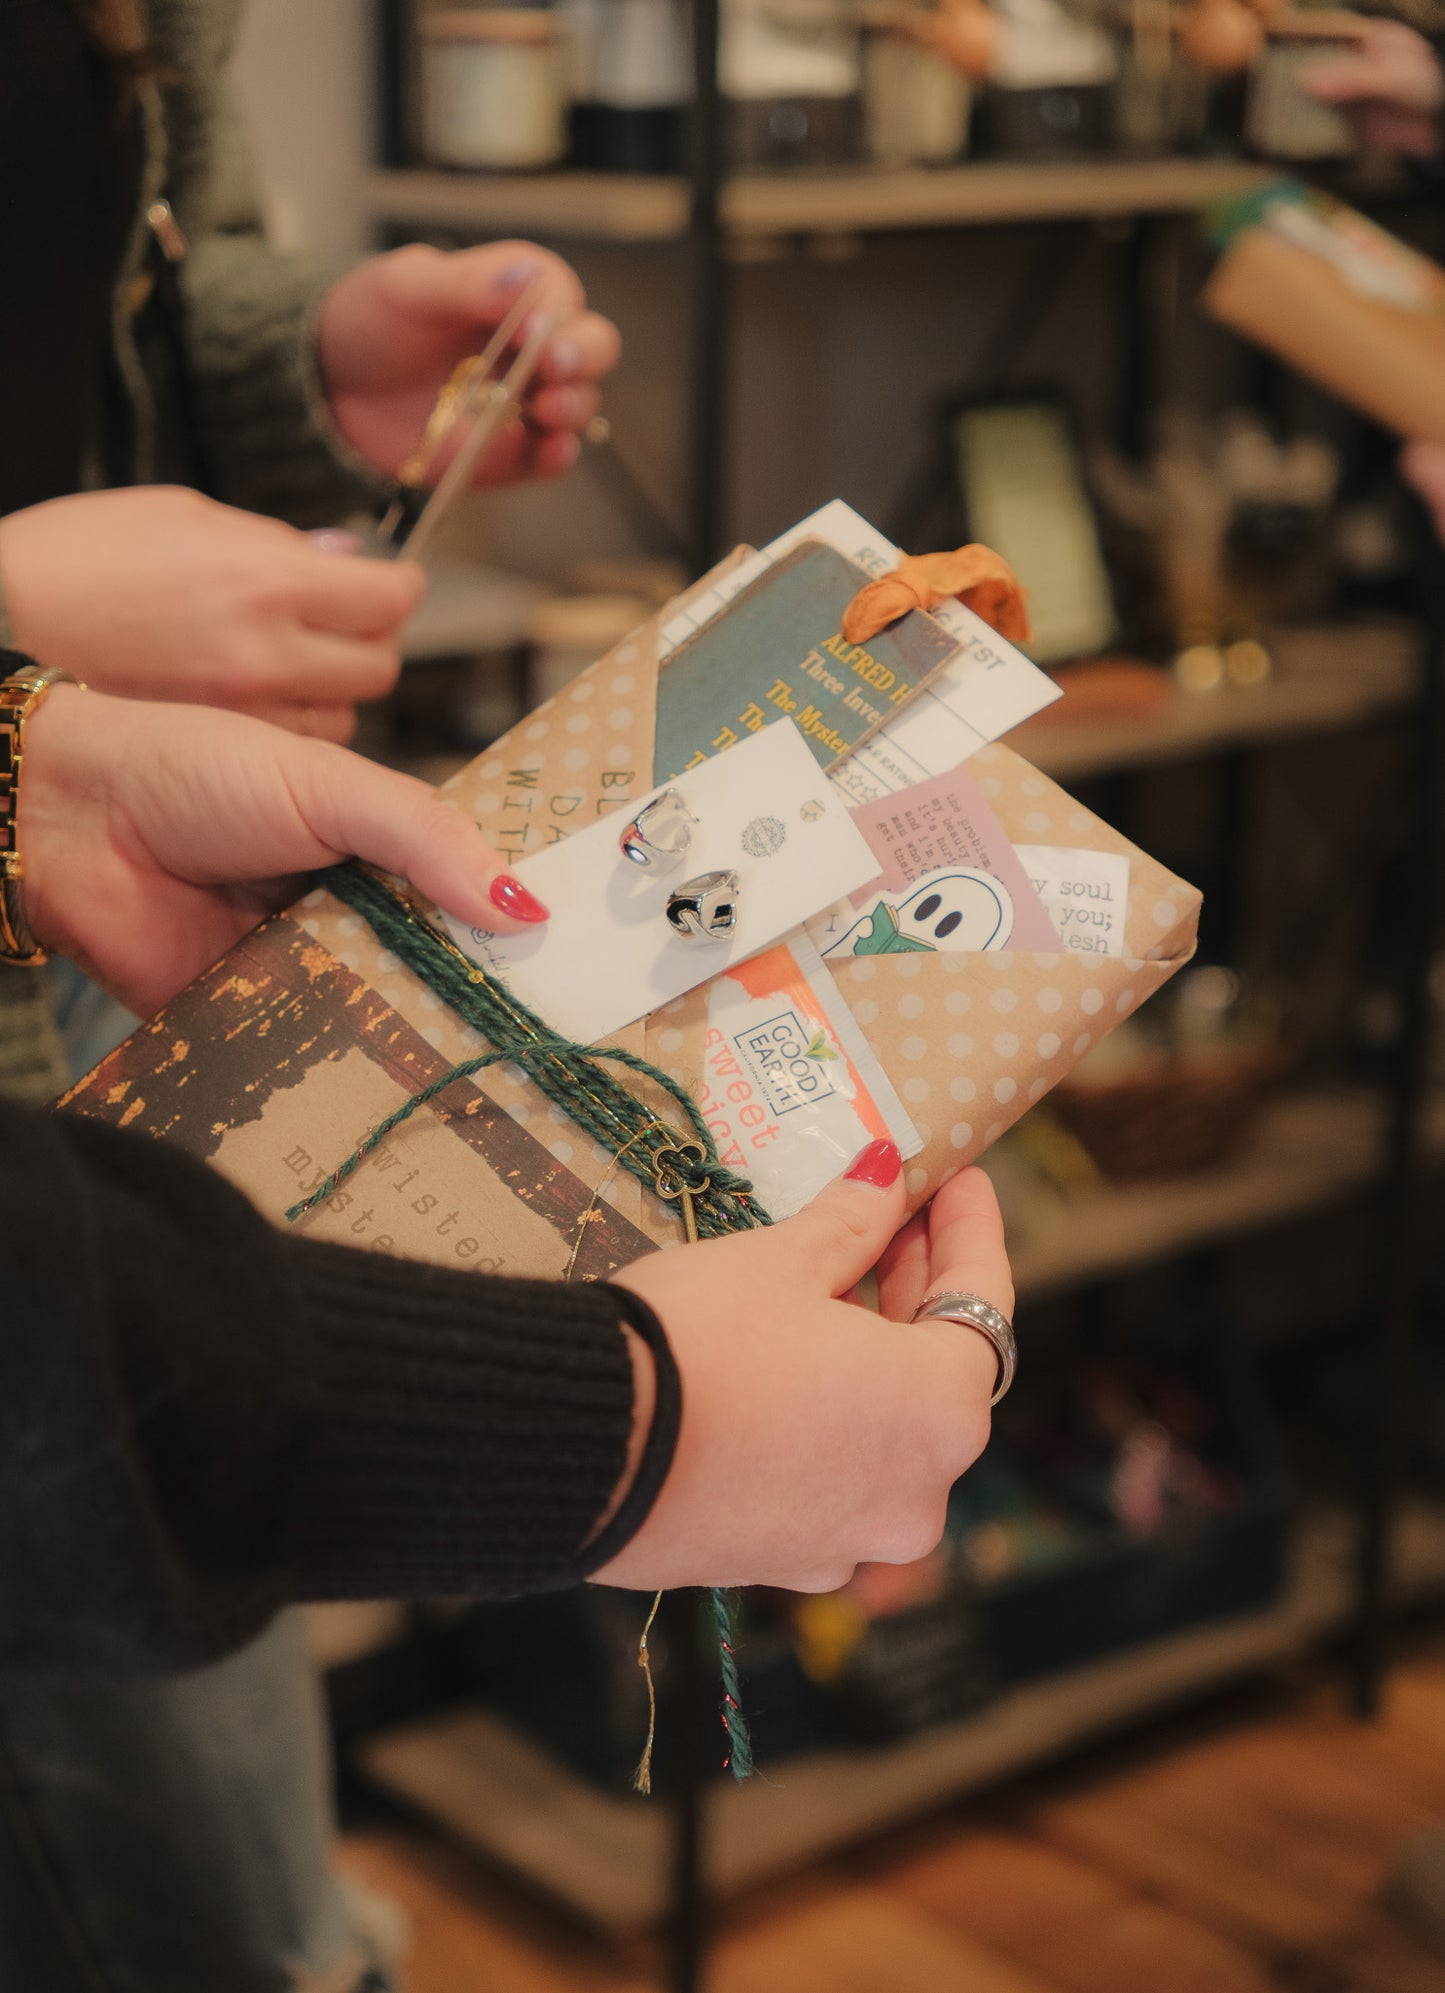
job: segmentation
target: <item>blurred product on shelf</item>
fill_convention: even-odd
[[[731,162],[738,171],[770,171],[786,168],[818,169],[857,162],[861,152],[862,101],[861,35],[857,15],[849,0],[722,0],[722,27],[719,52],[720,83],[728,108]]]
[[[1131,1181],[1216,1167],[1238,1153],[1246,1144],[1275,1085],[1292,1062],[1279,1003],[1246,985],[1233,970],[1203,965],[1183,973],[1173,989],[1093,1050],[1055,1092],[1053,1109],[1109,1179]]]
[[[957,1485],[950,1505],[949,1537],[985,1608],[990,1661],[998,1687],[1032,1680],[1205,1621],[1264,1606],[1277,1598],[1282,1584],[1285,1518],[1274,1439],[1260,1406],[1252,1364],[1202,1311],[1191,1332],[1178,1326],[1146,1349],[1097,1344],[1092,1336],[1056,1353],[1047,1378],[999,1426],[980,1467]]]
[[[560,164],[568,148],[561,22],[544,8],[490,7],[426,12],[419,20],[421,148],[426,159],[441,166],[499,170],[538,169]]]
[[[1116,535],[1132,536],[1136,638],[1176,652],[1179,681],[1189,691],[1212,691],[1226,683],[1259,684],[1270,675],[1257,638],[1270,626],[1322,610],[1332,580],[1326,554],[1340,473],[1339,454],[1321,439],[1307,435],[1277,442],[1257,414],[1235,409],[1211,421],[1197,414],[1174,411],[1161,420],[1162,443],[1146,466],[1133,465],[1106,448],[1093,453],[1091,486]]]
[[[1359,150],[1355,130],[1343,111],[1321,101],[1304,86],[1303,78],[1323,59],[1353,49],[1360,18],[1342,10],[1319,8],[1273,12],[1267,17],[1265,44],[1250,71],[1243,132],[1249,149],[1264,157],[1293,163],[1348,158]]]
[[[963,537],[990,545],[1015,570],[1027,593],[1032,629],[1029,654],[1044,666],[1100,650],[1118,638],[1118,619],[1095,510],[1068,398],[1053,390],[1038,390],[981,400],[962,399],[942,412],[961,506]]]
[[[1102,152],[1108,146],[1111,98],[1120,63],[1114,39],[1103,28],[1070,14],[1058,0],[994,0],[1000,19],[1000,34],[985,105],[991,152],[1019,158],[1045,159]]]
[[[1212,90],[1209,68],[1189,59],[1181,24],[1179,49],[1175,47],[1170,0],[1130,0],[1122,41],[1113,110],[1113,133],[1116,146],[1125,153],[1146,157],[1198,149],[1207,129]],[[1202,0],[1205,7],[1232,16],[1237,9],[1252,24],[1256,18],[1234,0]]]
[[[558,13],[565,29],[571,129],[570,160],[574,167],[633,174],[673,174],[685,167],[685,112],[692,95],[692,65],[685,0],[559,0]]]
[[[1264,28],[1258,11],[1241,0],[1195,0],[1177,17],[1176,32],[1180,48],[1191,63],[1220,76],[1244,72],[1253,64],[1263,46]]]
[[[997,18],[985,0],[939,0],[936,9],[914,19],[928,21],[927,39],[961,74],[975,81],[981,81],[988,75],[997,51],[1000,30]]]
[[[869,160],[883,167],[935,166],[951,164],[962,156],[967,146],[974,92],[971,80],[940,47],[936,31],[944,16],[889,7],[864,11],[865,34],[863,59],[865,144]],[[991,22],[993,18],[981,7],[973,10]]]

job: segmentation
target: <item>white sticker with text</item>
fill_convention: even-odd
[[[1129,861],[1127,855],[1089,849],[1020,844],[1014,850],[1057,929],[1066,950],[1095,955],[1124,957],[1129,888]]]

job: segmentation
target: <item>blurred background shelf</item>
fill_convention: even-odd
[[[720,1780],[709,1792],[707,1882],[718,1893],[733,1894],[951,1799],[1299,1652],[1345,1623],[1353,1595],[1353,1526],[1343,1511],[1315,1515],[1298,1531],[1289,1586],[1280,1604],[1265,1612],[1205,1626],[1007,1693],[982,1713],[875,1751],[832,1749],[784,1763],[771,1773],[740,1784]],[[613,1796],[586,1784],[485,1710],[459,1709],[367,1742],[359,1761],[376,1782],[590,1920],[620,1934],[657,1923],[666,1908],[669,1814],[656,1802]],[[1398,1608],[1435,1599],[1445,1592],[1445,1509],[1415,1501],[1403,1516],[1393,1602]]]
[[[721,190],[721,216],[728,231],[740,236],[879,231],[1180,213],[1247,191],[1273,177],[1267,168],[1238,160],[1164,159],[970,164],[935,170],[845,170],[824,174],[757,175],[732,179]],[[681,237],[688,228],[689,192],[685,180],[587,172],[483,174],[406,168],[372,170],[365,175],[361,196],[372,222],[456,228],[492,234],[536,232],[568,240],[630,242],[667,241]]]
[[[1214,693],[1192,694],[1176,689],[1156,711],[1106,719],[1070,721],[1046,713],[1011,734],[1009,743],[1055,780],[1067,781],[1183,760],[1211,752],[1360,726],[1403,710],[1418,694],[1421,637],[1417,625],[1399,621],[1277,631],[1269,638],[1276,675],[1255,689],[1226,686]]]
[[[1368,1089],[1340,1087],[1288,1094],[1266,1109],[1258,1132],[1239,1159],[1218,1169],[1123,1186],[1107,1186],[1070,1202],[1037,1240],[1023,1242],[1013,1253],[1018,1294],[1031,1298],[1106,1278],[1327,1209],[1374,1182],[1384,1164],[1387,1106],[1384,1096]],[[1445,1155],[1445,1100],[1433,1103],[1429,1131],[1433,1153]]]

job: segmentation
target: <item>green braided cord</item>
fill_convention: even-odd
[[[741,1780],[753,1774],[754,1766],[749,1728],[741,1702],[741,1688],[734,1646],[734,1631],[732,1607],[728,1593],[719,1587],[710,1591],[713,1617],[717,1633],[723,1698],[722,1721],[730,1746],[727,1767],[735,1778]]]
[[[471,968],[375,876],[353,862],[328,869],[316,881],[365,918],[379,941],[470,1026],[491,1041],[494,1049],[455,1066],[415,1094],[374,1127],[313,1191],[285,1213],[291,1223],[331,1196],[373,1149],[414,1113],[456,1083],[501,1062],[519,1066],[549,1099],[618,1158],[620,1165],[658,1194],[660,1158],[671,1157],[662,1173],[690,1194],[699,1235],[713,1238],[772,1223],[748,1181],[725,1168],[704,1118],[683,1086],[645,1059],[621,1048],[584,1047],[560,1036],[489,976],[473,981]],[[740,1780],[754,1771],[749,1731],[742,1705],[730,1601],[722,1589],[709,1594],[719,1643],[723,1725],[729,1741],[728,1769]],[[685,1113],[700,1155],[684,1172],[673,1134],[601,1066],[603,1061],[640,1073],[661,1087]]]
[[[452,1068],[402,1104],[369,1132],[349,1155],[307,1196],[288,1209],[284,1216],[293,1224],[316,1206],[330,1198],[369,1154],[414,1113],[459,1080],[472,1077],[478,1071],[511,1059],[510,1052],[493,1051]]]
[[[298,1217],[325,1199],[381,1138],[446,1087],[494,1062],[519,1065],[542,1093],[619,1160],[621,1166],[656,1193],[660,1173],[690,1196],[699,1235],[714,1238],[772,1222],[746,1179],[729,1170],[719,1156],[706,1122],[685,1088],[641,1056],[619,1048],[583,1046],[561,1036],[489,974],[472,981],[472,967],[414,915],[388,887],[360,866],[350,862],[321,873],[318,882],[364,917],[384,946],[496,1049],[479,1061],[464,1061],[388,1117],[288,1218]],[[662,1087],[687,1117],[689,1142],[700,1152],[683,1167],[675,1146],[679,1139],[603,1067],[603,1062],[637,1072]]]

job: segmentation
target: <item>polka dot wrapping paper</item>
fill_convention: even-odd
[[[480,1038],[379,941],[359,914],[319,889],[257,931],[116,1051],[68,1096],[78,1109],[179,1141],[210,1160],[278,1220],[401,1103],[484,1049]],[[1026,952],[879,955],[832,961],[837,988],[913,1119],[923,1146],[906,1167],[914,1206],[981,1153],[1191,957],[1201,897],[1000,743],[979,750],[967,765],[1013,841],[1126,854],[1130,868],[1124,957]],[[310,1235],[508,1274],[597,1278],[680,1233],[680,1221],[515,1068],[500,1066],[446,1087],[301,1221]],[[670,604],[444,785],[511,863],[625,806],[651,787],[661,631],[679,607]],[[707,996],[704,984],[613,1040],[696,1091],[702,1070]],[[679,1112],[657,1085],[629,1076],[628,1086],[666,1119]],[[742,549],[697,586],[701,594],[747,554]]]
[[[907,1165],[910,1200],[920,1204],[951,1175],[983,1153],[1105,1035],[1159,989],[1193,954],[1201,895],[1125,839],[1002,743],[978,751],[967,763],[1012,840],[1122,853],[1131,861],[1125,957],[1000,952],[862,957],[830,964],[840,991],[906,1105],[925,1146]],[[677,612],[673,604],[613,649],[444,786],[511,857],[518,857],[650,789],[659,675],[658,634]],[[692,1089],[701,1075],[707,1001],[705,984],[618,1038]],[[606,1193],[624,1202],[630,1219],[661,1244],[676,1240],[677,1220],[632,1184]],[[527,1104],[528,1083],[520,1076],[486,1084],[511,1110]],[[387,984],[386,995],[400,1007],[430,994]],[[750,551],[741,549],[697,587],[707,589]],[[328,942],[335,918],[307,924]],[[448,1043],[457,1058],[468,1056],[459,1031]],[[570,1158],[577,1145],[575,1129],[561,1138]]]

